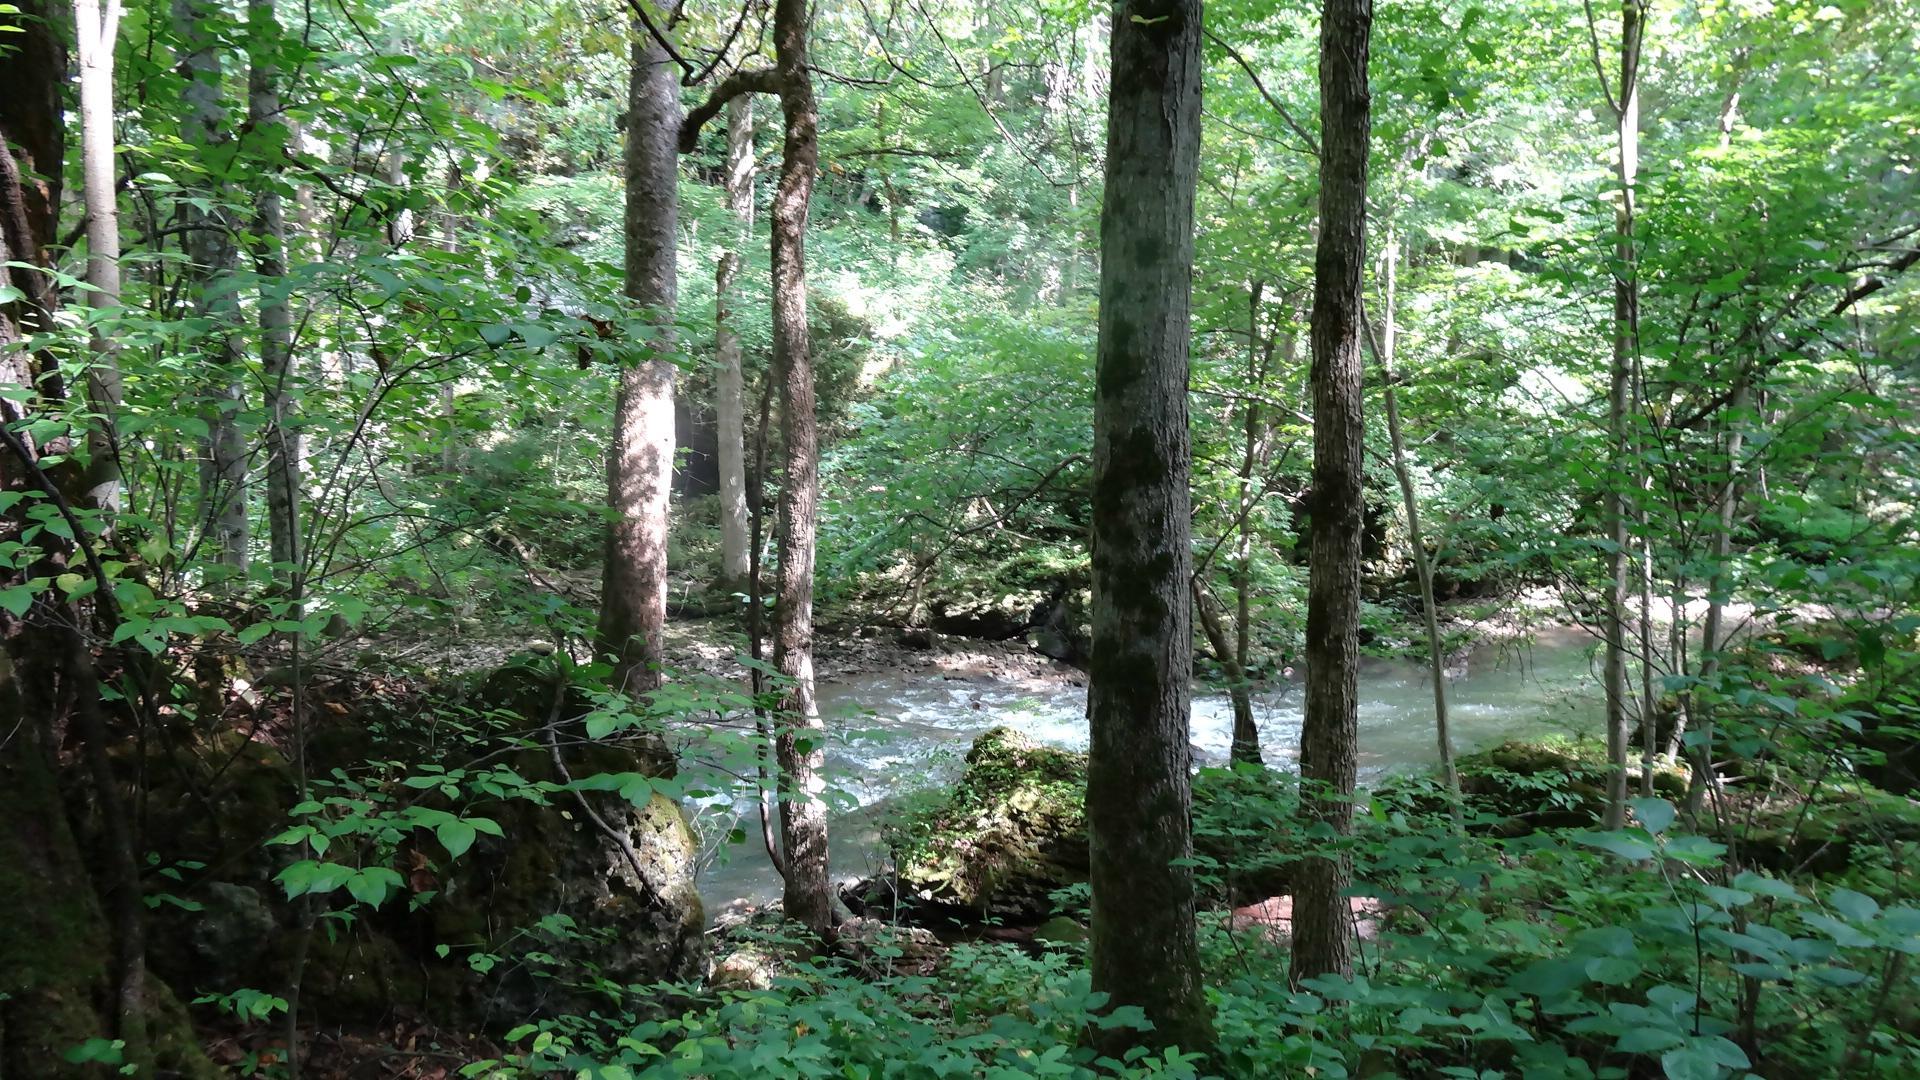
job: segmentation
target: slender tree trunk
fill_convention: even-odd
[[[449,475],[460,472],[460,446],[458,440],[457,391],[456,380],[449,375],[442,378],[440,385],[441,410],[447,433],[442,445],[440,471]],[[445,187],[446,204],[443,216],[440,249],[448,255],[457,255],[459,234],[463,219],[456,209],[464,184],[461,168],[457,162],[450,161],[447,168]]]
[[[1248,675],[1251,653],[1251,592],[1253,477],[1263,458],[1263,421],[1261,403],[1251,398],[1244,404],[1242,458],[1237,479],[1234,567],[1232,572],[1236,608],[1233,640],[1230,645],[1214,611],[1204,605],[1196,609],[1213,650],[1219,656],[1229,680],[1229,698],[1232,711],[1231,762],[1258,766],[1263,764]],[[1264,373],[1260,316],[1265,284],[1256,282],[1249,295],[1249,329],[1246,380],[1251,391],[1258,391]],[[1265,350],[1270,360],[1271,343]]]
[[[776,0],[775,15],[776,72],[784,124],[783,161],[772,209],[773,365],[781,406],[784,476],[779,503],[778,571],[773,636],[775,666],[786,680],[777,750],[785,784],[781,806],[781,830],[787,865],[783,907],[787,915],[820,935],[831,932],[833,918],[823,777],[825,726],[816,706],[813,664],[813,597],[817,519],[819,451],[807,300],[805,243],[813,181],[818,162],[817,113],[808,58],[808,8],[806,0]]]
[[[1731,574],[1732,537],[1742,495],[1745,410],[1749,405],[1750,389],[1744,370],[1736,382],[1726,411],[1726,474],[1718,500],[1713,541],[1708,611],[1703,625],[1701,682],[1709,695],[1718,695],[1716,683],[1729,636],[1724,630],[1727,597],[1732,587]],[[1698,820],[1707,790],[1718,781],[1713,770],[1713,721],[1711,708],[1704,703],[1697,706],[1699,729],[1689,754],[1693,774],[1687,795],[1688,813]],[[1678,754],[1684,746],[1685,732],[1677,723],[1667,753]]]
[[[1343,845],[1352,830],[1351,800],[1356,780],[1358,634],[1363,520],[1362,302],[1370,116],[1368,65],[1372,12],[1371,0],[1326,0],[1322,16],[1320,67],[1322,136],[1320,209],[1311,328],[1314,429],[1306,660],[1307,679],[1302,737],[1302,808],[1310,821],[1330,828],[1329,848],[1300,862],[1296,884],[1291,982],[1327,974],[1352,975],[1350,908],[1344,893],[1351,879],[1351,857]]]
[[[1397,398],[1398,375],[1394,368],[1397,345],[1397,286],[1399,251],[1396,234],[1390,226],[1386,235],[1384,266],[1384,297],[1379,358],[1394,470],[1400,489],[1408,527],[1409,553],[1415,569],[1429,649],[1438,753],[1457,825],[1459,821],[1461,790],[1451,741],[1444,658],[1435,597],[1432,560],[1426,549],[1417,495],[1408,461]]]
[[[614,658],[613,685],[634,694],[658,687],[666,611],[668,506],[674,445],[674,315],[676,302],[677,138],[680,121],[679,86],[670,59],[644,28],[634,25],[626,144],[625,293],[656,322],[652,335],[621,368],[608,466],[608,503],[613,516],[606,539],[599,649]]]
[[[208,358],[210,392],[206,403],[207,443],[201,469],[202,519],[212,537],[218,562],[236,577],[245,576],[249,558],[248,449],[239,423],[246,404],[243,357],[236,331],[240,318],[237,296],[227,280],[237,269],[234,222],[222,208],[210,212],[182,203],[189,266],[185,273],[199,314],[211,323],[200,346]],[[173,15],[186,51],[183,136],[208,172],[209,196],[216,200],[227,195],[234,163],[233,141],[222,93],[221,46],[215,33],[218,11],[205,0],[174,0]]]
[[[1613,829],[1625,826],[1630,746],[1627,664],[1627,630],[1631,552],[1626,494],[1631,469],[1632,373],[1638,298],[1637,278],[1631,269],[1634,257],[1634,192],[1638,152],[1638,71],[1645,0],[1623,0],[1619,92],[1616,102],[1616,179],[1620,187],[1616,218],[1613,348],[1610,378],[1608,432],[1610,465],[1603,511],[1609,538],[1604,682],[1610,775],[1603,827]]]
[[[1194,205],[1201,117],[1201,4],[1196,0],[1119,0],[1113,24],[1095,400],[1092,532],[1092,647],[1088,706],[1090,738],[1086,806],[1090,840],[1092,986],[1115,1006],[1138,1006],[1155,1027],[1145,1035],[1116,1029],[1094,1033],[1095,1043],[1115,1056],[1135,1040],[1205,1050],[1214,1038],[1198,959],[1190,822],[1191,550],[1187,392]]]
[[[1262,761],[1248,678],[1244,662],[1216,607],[1217,601],[1196,575],[1191,589],[1197,617],[1211,649],[1218,660],[1227,681],[1232,717],[1232,739],[1230,749],[1230,762],[1260,766]]]
[[[288,236],[283,201],[278,188],[279,164],[285,156],[287,126],[281,116],[276,59],[281,37],[273,0],[248,0],[249,127],[270,173],[256,197],[256,267],[262,283],[258,305],[262,337],[261,355],[266,415],[266,476],[270,558],[276,580],[288,582],[300,562],[301,462],[295,414],[298,406],[292,345],[292,311],[286,291]]]
[[[95,359],[88,381],[89,404],[104,419],[89,431],[90,462],[85,485],[87,501],[97,507],[117,509],[121,482],[117,443],[112,434],[123,393],[116,346],[102,321],[121,307],[120,246],[114,116],[114,58],[122,0],[77,0],[74,6],[82,130],[83,189],[88,250],[86,303],[93,309],[92,351]]]
[[[716,277],[716,419],[718,432],[719,511],[722,545],[721,586],[729,591],[739,589],[748,575],[749,517],[746,496],[742,346],[734,321],[739,300],[738,283],[744,247],[753,232],[755,174],[752,97],[740,96],[728,105],[728,144],[725,183],[728,206],[735,219],[737,232],[719,259]]]

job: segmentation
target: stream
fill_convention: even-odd
[[[1083,751],[1087,742],[1085,687],[1057,680],[1024,680],[895,669],[819,684],[817,696],[832,738],[826,755],[831,811],[831,873],[835,881],[869,876],[885,868],[879,827],[901,797],[952,784],[974,737],[995,726],[1009,726],[1042,743]],[[1598,729],[1604,701],[1591,661],[1593,638],[1574,628],[1540,631],[1530,644],[1485,645],[1472,651],[1448,674],[1448,697],[1456,754],[1514,739]],[[1391,770],[1437,763],[1430,672],[1423,662],[1363,658],[1360,676],[1359,770],[1362,783]],[[761,902],[779,897],[780,880],[765,856],[753,798],[718,797],[696,808],[705,838],[699,884],[710,914],[733,901]],[[1264,689],[1254,699],[1264,758],[1270,767],[1295,768],[1302,717],[1302,688],[1292,682]],[[1200,764],[1225,765],[1230,742],[1232,709],[1225,693],[1204,692],[1193,697],[1192,741]],[[746,841],[727,844],[725,838],[734,827],[745,831]]]

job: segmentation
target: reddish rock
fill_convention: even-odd
[[[1294,898],[1290,896],[1274,896],[1253,904],[1232,908],[1229,925],[1232,931],[1257,930],[1270,942],[1282,943],[1290,938]],[[1348,903],[1360,940],[1375,940],[1379,932],[1380,920],[1386,910],[1383,902],[1373,897],[1351,897]]]

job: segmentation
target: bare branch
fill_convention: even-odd
[[[1310,132],[1297,122],[1288,109],[1269,92],[1255,69],[1245,57],[1230,44],[1212,32],[1203,30],[1205,37],[1214,44],[1224,50],[1248,75],[1259,94],[1280,117],[1289,129],[1303,142],[1308,153],[1318,158],[1320,152],[1317,141]]]
[[[777,72],[772,67],[737,70],[714,88],[707,100],[688,112],[682,122],[679,135],[679,150],[683,153],[691,153],[697,148],[699,135],[703,126],[725,108],[732,99],[748,93],[777,93],[780,85]]]

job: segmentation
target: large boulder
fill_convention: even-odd
[[[434,943],[462,956],[495,956],[481,1010],[485,1020],[508,1024],[532,1015],[582,1011],[591,1007],[595,986],[695,980],[705,974],[704,913],[694,878],[699,845],[683,807],[663,794],[652,793],[638,806],[612,795],[588,794],[589,815],[572,794],[557,794],[546,804],[511,799],[484,810],[502,825],[502,837],[483,836],[457,861],[434,851],[433,863],[447,868],[440,892],[426,910]],[[540,779],[537,762],[528,761],[522,775]],[[596,771],[639,771],[642,759],[625,768]]]
[[[473,749],[449,751],[408,713],[374,726],[353,715],[317,732],[308,747],[309,771],[322,776],[338,769],[379,791],[382,809],[416,806],[492,820],[501,835],[479,833],[456,859],[424,828],[350,850],[339,840],[327,857],[337,861],[379,859],[406,883],[371,911],[337,891],[326,898],[303,963],[302,1012],[326,1022],[370,1021],[398,1011],[431,1016],[439,1023],[513,1024],[534,1015],[582,1011],[605,1002],[598,992],[632,984],[697,980],[705,973],[704,914],[693,878],[699,847],[683,807],[665,794],[648,790],[629,801],[610,791],[584,792],[591,815],[572,791],[542,791],[541,783],[564,780],[537,736],[510,757],[489,756],[487,767],[505,764],[528,783],[492,799],[471,786],[454,802],[436,790],[401,786],[385,771],[365,772],[367,762],[399,761],[454,770],[468,766]],[[155,972],[184,994],[284,987],[297,962],[303,916],[275,876],[303,850],[262,842],[287,826],[298,795],[291,764],[280,751],[237,732],[221,736],[197,755],[218,770],[192,787],[159,787],[149,835],[165,866],[182,865],[177,901],[155,910],[151,951]],[[490,678],[482,697],[494,739],[525,738],[550,716],[553,691],[533,659],[520,659]],[[666,768],[656,740],[627,746],[598,743],[569,750],[568,771],[578,781],[603,772],[659,777]],[[417,712],[436,719],[459,701],[431,701]],[[196,790],[230,813],[205,815]],[[325,914],[352,908],[351,920]]]
[[[1541,740],[1514,740],[1457,759],[1461,788],[1471,807],[1498,820],[1492,831],[1504,835],[1516,835],[1540,829],[1590,827],[1601,819],[1606,803],[1609,770],[1605,748],[1595,741]],[[1671,763],[1660,763],[1652,774],[1655,794],[1676,801],[1686,797],[1688,773]]]
[[[995,918],[1010,922],[1038,922],[1053,913],[1052,892],[1087,880],[1089,851],[1084,809],[1086,756],[1039,745],[1004,726],[980,735],[967,755],[965,773],[946,801],[889,830],[899,898],[925,915],[941,915],[974,922]]]

